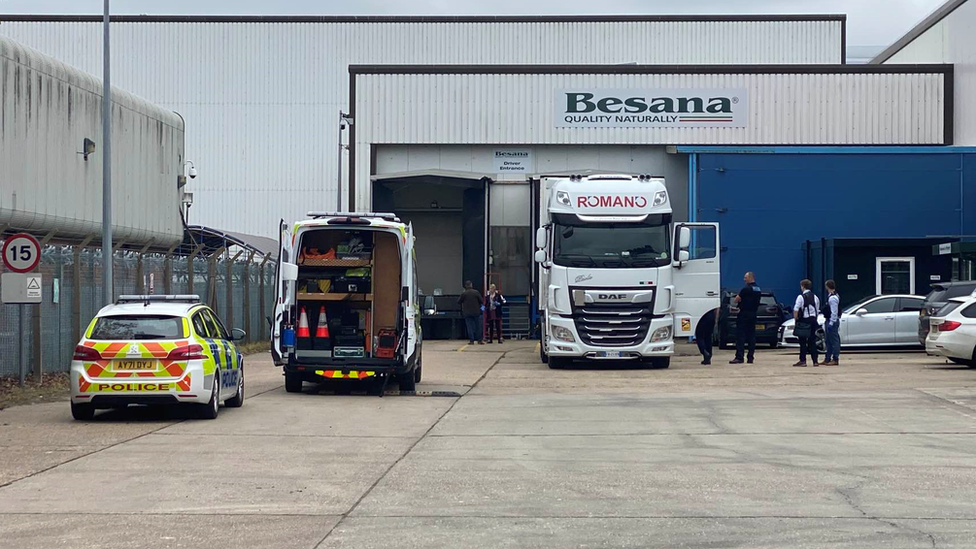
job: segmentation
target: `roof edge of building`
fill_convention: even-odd
[[[349,75],[416,74],[694,74],[919,74],[930,73],[953,74],[953,64],[901,64],[881,65],[863,64],[765,65],[760,64],[740,65],[636,65],[629,64],[615,65],[544,65],[513,64],[509,65],[348,65]]]
[[[947,0],[947,1],[921,21],[904,35],[889,46],[868,63],[876,65],[884,63],[926,32],[940,22],[965,3],[968,0]]]
[[[757,14],[751,15],[721,14],[684,15],[621,14],[617,15],[507,15],[503,16],[475,15],[438,16],[432,15],[273,15],[269,16],[255,15],[112,15],[112,22],[148,23],[164,22],[177,23],[420,23],[495,23],[606,22],[766,22],[789,21],[827,21],[846,22],[847,14]],[[0,14],[0,22],[102,22],[102,15],[46,14]]]

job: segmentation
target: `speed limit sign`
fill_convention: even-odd
[[[35,269],[39,263],[41,258],[39,242],[29,234],[19,233],[10,237],[5,240],[2,248],[2,254],[3,262],[7,269],[16,273],[26,273]]]

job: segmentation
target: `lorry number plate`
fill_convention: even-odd
[[[620,358],[620,351],[600,351],[597,353],[597,357],[602,358]]]

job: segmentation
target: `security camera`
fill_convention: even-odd
[[[195,179],[197,176],[197,172],[194,166],[191,166],[189,169],[188,174],[191,179]]]

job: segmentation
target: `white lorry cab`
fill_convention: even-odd
[[[540,358],[552,368],[562,368],[572,359],[637,360],[662,369],[669,366],[676,336],[692,336],[703,314],[720,306],[720,253],[718,224],[708,223],[674,223],[665,180],[661,177],[607,174],[603,175],[543,177],[540,186],[541,225],[536,234],[535,260],[540,264],[539,301],[541,328]]]
[[[383,213],[310,213],[308,219],[288,225],[282,220],[274,315],[270,318],[272,338],[271,351],[275,364],[283,367],[287,392],[301,392],[304,381],[317,382],[339,379],[382,381],[384,388],[388,380],[397,379],[400,391],[414,391],[422,376],[422,346],[414,239],[411,226],[403,224],[395,215]]]

